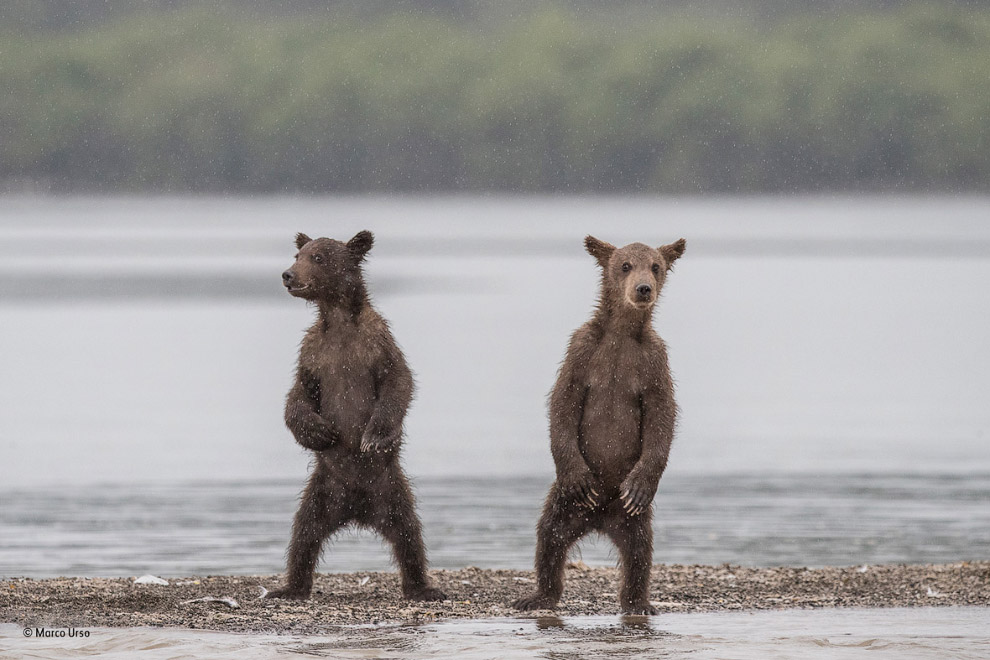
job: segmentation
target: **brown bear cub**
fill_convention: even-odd
[[[557,477],[548,495],[538,527],[536,558],[537,592],[512,604],[522,610],[554,608],[562,595],[565,560],[570,546],[592,529],[608,535],[618,548],[623,575],[619,598],[623,613],[656,614],[647,597],[652,559],[652,502],[667,461],[675,424],[676,409],[665,344],[652,328],[652,312],[669,270],[685,249],[684,239],[657,249],[635,242],[620,249],[588,235],[584,245],[602,268],[601,295],[594,316],[573,334],[549,402],[551,449]]]
[[[297,253],[294,265],[282,274],[283,283],[290,294],[316,304],[319,316],[302,341],[295,381],[287,396],[284,421],[299,444],[315,453],[315,463],[295,517],[287,564],[287,583],[284,588],[267,593],[266,598],[307,599],[311,593],[314,572],[324,540],[350,522],[374,529],[391,543],[400,572],[403,595],[412,600],[444,600],[446,596],[431,585],[426,573],[426,554],[411,489],[398,461],[404,418],[413,393],[413,377],[386,323],[370,304],[360,266],[373,244],[373,234],[363,230],[346,243],[326,238],[312,239],[301,233],[296,236]]]

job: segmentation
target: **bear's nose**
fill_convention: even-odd
[[[291,283],[295,276],[291,270],[288,270],[282,273],[283,284],[287,284]]]
[[[636,287],[637,292],[641,297],[646,297],[650,295],[652,291],[652,287],[647,284],[641,284]]]

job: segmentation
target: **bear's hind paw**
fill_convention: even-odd
[[[441,601],[448,600],[448,596],[438,588],[428,587],[404,594],[406,599],[416,601]]]
[[[511,607],[518,610],[525,611],[529,611],[545,609],[555,609],[557,604],[557,600],[543,594],[537,593],[530,596],[524,597],[516,600],[511,603]]]
[[[262,597],[265,599],[308,600],[310,596],[310,590],[297,589],[287,587],[285,588],[269,591]]]
[[[641,615],[655,615],[659,614],[659,610],[647,601],[642,603],[627,604],[622,606],[622,614]]]

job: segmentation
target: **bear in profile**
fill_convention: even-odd
[[[570,546],[592,529],[606,534],[617,546],[623,571],[619,599],[623,613],[656,614],[648,593],[652,556],[652,501],[667,463],[675,425],[676,406],[665,344],[652,328],[653,309],[668,272],[686,248],[684,238],[656,249],[638,242],[619,248],[588,235],[584,245],[602,269],[600,301],[593,317],[573,334],[550,397],[549,409],[551,450],[557,477],[546,499],[539,525],[536,556],[537,592],[512,603],[520,610],[553,609],[562,595],[565,561]]]
[[[285,423],[299,444],[315,453],[314,466],[294,520],[288,555],[286,586],[266,594],[267,598],[307,599],[311,593],[315,569],[324,541],[340,528],[351,523],[374,529],[391,544],[400,571],[403,596],[413,600],[443,600],[447,596],[432,586],[426,574],[427,559],[413,496],[399,461],[404,418],[413,393],[413,376],[386,323],[369,302],[361,266],[373,243],[373,234],[364,230],[345,243],[327,238],[312,239],[301,233],[296,236],[297,253],[293,266],[281,275],[289,294],[316,304],[318,317],[302,341],[294,384],[288,394],[285,409]]]

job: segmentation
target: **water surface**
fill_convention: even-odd
[[[505,658],[558,660],[671,658],[757,660],[769,658],[882,658],[940,660],[950,657],[964,660],[985,658],[990,639],[988,614],[984,608],[802,611],[704,614],[667,614],[657,617],[597,617],[504,619],[401,625],[335,628],[323,636],[301,638],[290,635],[234,634],[172,629],[89,629],[90,636],[82,640],[25,638],[17,626],[0,624],[0,648],[34,658],[66,659],[79,657],[132,658],[136,654],[148,659],[204,656],[242,660],[261,658],[385,658],[400,660],[455,658],[462,660]]]
[[[939,563],[985,558],[990,542],[990,475],[732,475],[713,479],[702,476],[671,475],[663,480],[656,502],[654,561],[663,563],[821,566],[924,562]],[[150,573],[166,577],[217,574],[274,574],[284,570],[283,558],[300,483],[281,482],[165,484],[142,488],[125,485],[6,492],[0,514],[0,576],[134,576]],[[451,479],[431,477],[417,480],[417,493],[432,565],[437,568],[532,568],[536,520],[549,481],[538,477]],[[319,570],[330,572],[393,570],[388,550],[373,533],[348,530],[336,535],[325,554]],[[609,541],[593,536],[583,541],[571,555],[591,565],[615,565],[617,556]]]
[[[83,483],[301,478],[307,459],[282,426],[281,409],[300,339],[313,311],[283,292],[279,275],[291,262],[295,231],[346,238],[367,226],[379,237],[366,267],[375,303],[389,320],[417,376],[418,394],[408,418],[405,458],[411,474],[437,476],[551,474],[544,403],[570,333],[588,317],[597,293],[598,270],[580,243],[587,232],[619,244],[639,239],[657,246],[685,235],[689,247],[666,284],[655,324],[669,345],[681,414],[670,470],[684,473],[799,472],[990,472],[990,341],[990,198],[509,199],[508,198],[254,199],[246,198],[0,199],[0,458],[7,486]]]

